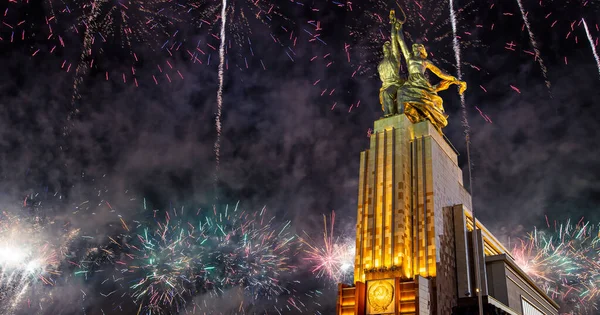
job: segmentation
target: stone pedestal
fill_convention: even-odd
[[[446,290],[455,279],[455,275],[449,275],[446,268],[443,275],[449,279],[436,278],[440,265],[454,260],[454,240],[452,214],[448,209],[445,214],[443,208],[461,204],[469,209],[471,205],[471,197],[463,187],[462,172],[458,166],[457,152],[428,120],[414,124],[403,114],[376,121],[369,148],[360,154],[359,189],[354,279],[356,283],[374,284],[381,281],[390,281],[403,288],[405,297],[407,288],[414,287],[414,298],[402,302],[400,294],[395,297],[396,306],[390,314],[403,314],[402,310],[414,309],[420,314],[438,313],[436,304],[437,288]],[[444,292],[444,300],[456,300],[456,293]],[[445,253],[440,246],[452,246]],[[394,288],[395,292],[399,292],[400,288]],[[440,304],[440,309],[448,310]],[[367,291],[366,298],[369,304]]]
[[[413,125],[404,114],[377,120],[370,142],[370,149],[361,153],[360,164],[356,246],[357,250],[355,265],[355,281],[363,282],[375,279],[399,277],[405,279],[414,279],[417,274],[423,277],[434,277],[436,273],[436,264],[441,260],[438,249],[440,242],[439,236],[444,230],[443,207],[462,204],[469,208],[471,204],[470,196],[463,187],[462,173],[458,165],[457,153],[439,132],[427,120]]]
[[[474,221],[470,194],[463,188],[462,172],[458,166],[457,153],[449,142],[427,121],[412,124],[404,114],[376,121],[369,148],[360,154],[359,191],[356,239],[356,256],[354,274],[355,286],[340,286],[337,315],[434,315],[461,314],[476,311],[478,302],[477,291],[481,293],[481,306],[489,313],[502,313],[519,314],[525,306],[545,310],[549,314],[558,314],[558,306],[519,269],[510,258],[510,252],[479,222]],[[477,275],[481,281],[474,281]]]

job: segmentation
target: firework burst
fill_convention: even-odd
[[[561,304],[561,311],[575,311],[579,314],[596,314],[598,310],[598,303],[600,299],[600,239],[600,231],[598,226],[582,220],[575,224],[569,220],[564,223],[555,223],[553,227],[548,223],[546,229],[540,230],[536,229],[524,239],[518,241],[512,252],[518,265],[538,283],[550,296]]]
[[[311,264],[311,271],[319,277],[325,277],[335,283],[342,282],[351,279],[353,273],[355,254],[355,246],[352,240],[338,237],[334,235],[335,212],[332,212],[328,226],[327,218],[324,214],[323,218],[324,222],[323,239],[320,241],[313,240],[307,232],[304,232],[304,237],[300,239],[307,248],[303,251],[306,255],[305,259]]]
[[[120,276],[114,277],[109,290],[103,294],[107,296],[121,286],[137,307],[137,312],[146,314],[177,313],[183,310],[206,309],[194,302],[194,297],[207,295],[215,299],[234,289],[244,294],[239,307],[243,309],[257,301],[271,300],[283,295],[292,295],[282,278],[295,269],[289,264],[293,253],[291,246],[296,238],[288,232],[289,222],[282,225],[275,224],[274,217],[267,217],[267,209],[254,213],[243,211],[236,206],[233,210],[227,207],[222,211],[217,211],[216,207],[208,211],[199,210],[188,215],[183,209],[164,212],[155,211],[153,217],[147,223],[137,222],[131,227],[123,221],[123,227],[128,231],[110,240],[110,250],[116,270]]]
[[[54,285],[53,277],[59,275],[58,267],[59,263],[58,249],[55,245],[46,240],[42,229],[39,225],[7,212],[1,212],[0,218],[0,301],[4,301],[1,305],[10,314],[17,308],[28,293],[28,289],[39,283],[43,285]]]

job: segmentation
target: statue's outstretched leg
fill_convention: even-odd
[[[392,115],[393,114],[391,106],[392,100],[387,96],[384,97],[384,102],[383,106],[384,110],[384,117],[387,117]]]
[[[398,114],[404,114],[405,112],[405,105],[401,98],[399,97],[397,97],[395,104],[396,105],[397,113]]]
[[[385,91],[383,90],[381,90],[379,95],[381,107],[384,114],[384,117],[389,115],[389,107],[388,105],[389,101]]]
[[[396,105],[396,101],[397,87],[393,86],[389,87],[383,91],[381,91],[382,95],[381,96],[381,101],[383,102],[382,106],[384,111],[384,117],[386,117],[391,116],[397,114]]]

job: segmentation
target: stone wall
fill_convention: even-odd
[[[453,217],[453,207],[445,207],[443,210],[443,232],[439,235],[440,243],[439,251],[440,259],[437,265],[436,288],[437,300],[436,307],[436,314],[441,315],[451,314],[452,308],[456,306],[458,295],[457,297],[456,258],[455,243]]]

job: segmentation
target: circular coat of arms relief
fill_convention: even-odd
[[[385,281],[379,281],[370,286],[368,293],[368,301],[370,305],[375,311],[379,312],[383,312],[387,310],[390,305],[393,301],[394,292],[394,288],[389,282]]]

